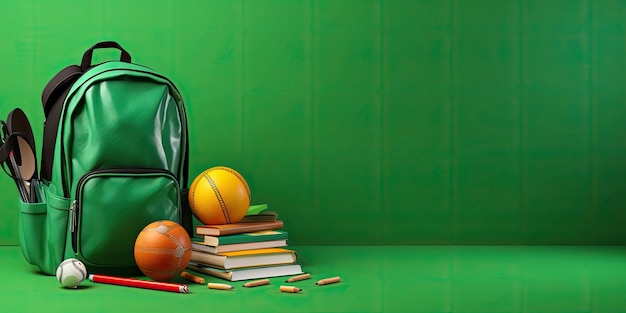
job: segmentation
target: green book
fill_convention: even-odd
[[[285,231],[279,230],[263,230],[265,231],[260,231],[220,236],[210,236],[206,235],[204,236],[194,237],[194,241],[202,242],[203,244],[211,246],[216,246],[232,244],[266,241],[274,240],[287,239],[289,234]]]
[[[268,205],[266,204],[259,204],[255,205],[250,205],[246,215],[253,215],[258,214],[267,209]]]
[[[257,214],[249,214],[244,216],[239,222],[241,223],[250,222],[269,221],[273,221],[277,220],[278,214],[275,212],[268,211],[264,211]]]

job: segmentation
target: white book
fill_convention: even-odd
[[[190,262],[187,267],[189,269],[201,273],[206,274],[226,280],[233,281],[267,278],[273,277],[297,275],[303,273],[302,268],[300,264],[292,264],[256,267],[252,267],[227,270],[206,266],[192,262]]]

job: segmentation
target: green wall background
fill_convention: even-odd
[[[252,203],[267,203],[284,221],[293,245],[312,244],[625,244],[626,164],[626,2],[614,0],[452,0],[448,1],[356,0],[297,1],[261,0],[236,1],[146,0],[72,1],[4,0],[0,18],[2,45],[0,52],[0,118],[18,105],[30,116],[40,150],[43,116],[39,97],[47,81],[62,67],[79,62],[84,50],[99,40],[118,40],[133,56],[135,62],[152,67],[171,78],[182,90],[188,109],[191,137],[191,176],[218,164],[240,170],[252,187]],[[0,244],[17,244],[17,194],[9,177],[0,178]],[[95,56],[104,59],[117,56],[104,51]]]

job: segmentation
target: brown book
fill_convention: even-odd
[[[264,230],[268,230],[281,229],[284,225],[281,220],[274,220],[276,221],[257,222],[233,223],[229,224],[211,225],[200,225],[196,226],[196,235],[201,236],[220,236],[244,233],[259,231]]]

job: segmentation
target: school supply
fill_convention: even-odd
[[[257,231],[221,236],[203,236],[203,235],[192,237],[192,241],[200,242],[203,244],[211,246],[216,246],[247,243],[274,240],[288,240],[288,232],[281,230],[263,230],[261,231]]]
[[[301,264],[296,263],[288,264],[278,264],[265,266],[237,268],[231,269],[222,269],[197,263],[191,261],[187,266],[187,268],[196,272],[209,275],[229,281],[237,281],[253,279],[266,278],[274,277],[295,275],[303,273]]]
[[[130,54],[115,41],[99,42],[84,52],[80,65],[68,66],[52,78],[45,88],[42,97],[45,119],[42,154],[39,187],[42,197],[33,203],[24,199],[20,200],[20,244],[24,257],[43,272],[52,275],[61,261],[72,256],[81,260],[91,272],[106,273],[140,273],[133,257],[134,241],[144,226],[158,220],[169,220],[179,223],[191,234],[193,230],[191,214],[187,205],[188,161],[188,141],[186,113],[183,98],[172,81],[148,67],[132,63]],[[92,54],[99,49],[116,49],[120,51],[120,59],[92,65]],[[11,142],[20,141],[20,134],[10,137]],[[19,152],[25,152],[20,144]]]
[[[247,250],[261,249],[266,248],[272,248],[283,247],[287,246],[287,240],[285,239],[280,240],[262,241],[246,243],[226,245],[214,246],[206,245],[200,241],[193,241],[197,238],[194,238],[191,243],[192,249],[197,251],[214,254],[218,254],[228,252]]]
[[[21,109],[17,108],[8,113],[7,122],[0,120],[0,163],[7,174],[14,179],[22,201],[25,202],[37,202],[38,194],[37,190],[38,184],[38,180],[36,166],[35,145],[32,130],[29,122],[24,112]]]
[[[283,229],[284,222],[280,220],[274,220],[276,221],[254,222],[222,224],[209,225],[205,224],[196,225],[195,232],[195,236],[221,236],[238,234],[258,231]]]
[[[192,250],[190,262],[222,269],[229,269],[264,266],[282,264],[289,264],[297,262],[297,253],[293,250],[282,248],[265,248],[259,249],[238,251],[215,254],[206,253],[196,250]]]

